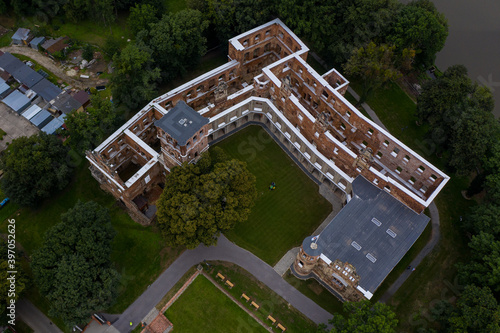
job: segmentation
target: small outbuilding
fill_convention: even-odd
[[[90,98],[89,94],[85,91],[83,90],[79,90],[75,95],[74,93],[73,98],[81,104],[82,104],[83,108],[86,108],[90,103]]]
[[[36,37],[32,39],[29,44],[32,49],[38,50],[44,42],[47,39],[44,37]]]
[[[34,104],[23,112],[22,115],[22,116],[28,120],[30,120],[39,113],[42,109],[38,105]]]
[[[10,92],[10,87],[1,77],[0,79],[0,100],[6,97]]]
[[[44,132],[48,134],[54,134],[57,130],[58,129],[62,127],[63,123],[59,118],[54,118],[46,125],[41,129]]]
[[[52,54],[56,52],[59,52],[63,50],[69,46],[68,41],[69,43],[69,37],[58,37],[60,38],[47,40],[40,46],[44,49],[49,53]]]
[[[72,110],[83,111],[82,104],[75,99],[67,92],[64,92],[60,94],[52,101],[50,108],[52,110],[55,112],[60,112],[64,114],[70,113]]]
[[[27,108],[30,104],[30,99],[29,99],[23,94],[19,91],[18,90],[14,90],[14,91],[2,100],[2,102],[19,114]]]
[[[13,44],[20,45],[25,44],[23,45],[28,45],[32,37],[31,32],[29,29],[24,28],[20,28],[13,34],[12,39]]]
[[[44,109],[45,110],[42,110],[29,121],[39,129],[41,129],[50,122],[53,118],[53,117],[50,112]]]
[[[46,101],[49,102],[56,98],[58,95],[62,93],[62,90],[58,87],[46,79],[45,78],[41,80],[31,88],[34,91],[39,95]]]

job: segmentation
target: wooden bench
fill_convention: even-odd
[[[245,300],[247,303],[250,299],[247,295],[243,293],[240,298],[246,299]]]
[[[278,322],[277,327],[282,330],[282,332],[286,331],[286,328],[279,323]]]
[[[252,300],[251,305],[254,306],[256,310],[258,310],[260,306],[253,301]]]
[[[221,280],[225,280],[225,278],[220,272],[216,274],[218,275],[216,277],[220,278]]]
[[[276,318],[275,320],[271,315],[268,315],[267,319],[269,319],[272,323],[273,326],[276,322]]]
[[[225,282],[229,287],[231,290],[234,285],[233,282],[232,284],[229,280],[226,280]]]

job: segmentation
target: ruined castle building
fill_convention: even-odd
[[[343,97],[349,83],[335,68],[320,76],[307,62],[308,48],[278,18],[229,40],[228,62],[153,100],[95,149],[87,154],[92,174],[102,187],[122,202],[135,220],[143,224],[151,223],[156,211],[155,202],[164,187],[165,176],[172,167],[186,163],[194,163],[213,141],[251,121],[267,127],[286,148],[316,179],[326,185],[347,204],[321,234],[306,238],[292,268],[298,277],[315,277],[340,298],[347,300],[369,298],[422,232],[428,222],[423,212],[449,180],[447,176],[385,130],[368,119]]]

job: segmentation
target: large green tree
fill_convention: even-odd
[[[448,34],[448,26],[447,21],[443,14],[438,12],[433,3],[428,0],[417,0],[411,2],[403,7],[392,27],[392,29],[387,38],[388,41],[393,44],[400,50],[407,48],[416,50],[416,62],[424,68],[431,66],[434,62],[436,54],[443,48]]]
[[[379,302],[372,304],[367,300],[357,302],[347,302],[343,305],[346,316],[336,313],[330,322],[333,326],[329,333],[349,333],[353,332],[374,333],[391,333],[396,332],[395,329],[398,322],[394,313],[389,306]]]
[[[206,38],[202,35],[208,26],[208,22],[204,20],[203,16],[199,11],[190,9],[178,12],[174,14],[170,13],[163,16],[159,22],[150,25],[149,31],[145,30],[141,31],[137,36],[137,44],[142,47],[150,49],[152,54],[152,58],[160,69],[164,80],[169,80],[180,74],[186,73],[189,68],[199,63],[201,57],[206,51]]]
[[[372,42],[366,46],[355,50],[344,67],[347,74],[360,80],[362,84],[362,88],[359,103],[363,103],[366,99],[370,97],[374,90],[382,86],[388,82],[399,78],[401,74],[395,65],[394,47],[385,45],[377,45]]]
[[[63,145],[57,137],[40,132],[39,134],[28,137],[21,137],[12,141],[8,149],[4,151],[0,159],[0,169],[3,169],[4,175],[1,180],[1,186],[2,190],[10,199],[19,204],[25,206],[34,206],[44,199],[48,197],[56,191],[64,188],[68,183],[71,177],[72,171],[67,162],[69,149]]]
[[[455,310],[449,319],[450,328],[448,332],[459,333],[500,333],[500,312],[497,301],[489,288],[485,287],[481,288],[473,285],[468,285],[460,296],[457,302]]]
[[[148,29],[150,24],[155,23],[158,21],[157,13],[158,15],[158,9],[149,4],[136,4],[135,6],[130,8],[130,14],[128,20],[128,24],[131,30],[135,34],[142,30]]]
[[[93,201],[84,203],[80,202],[61,216],[61,222],[50,229],[46,232],[43,245],[32,257],[32,268],[35,281],[41,292],[50,302],[51,306],[49,314],[53,316],[59,316],[70,326],[87,322],[92,312],[104,310],[111,305],[115,298],[119,276],[110,261],[111,247],[115,232],[111,225],[110,219],[107,209],[103,208]]]
[[[67,129],[66,134],[68,138],[65,143],[70,145],[73,149],[80,153],[84,153],[86,150],[90,150],[94,148],[116,129],[117,125],[117,114],[111,101],[98,96],[92,96],[91,101],[91,106],[87,108],[84,112],[72,112],[67,115],[65,122]]]
[[[111,79],[113,95],[117,102],[125,104],[128,108],[135,108],[148,101],[157,95],[157,83],[161,77],[160,69],[155,66],[153,59],[151,55],[151,50],[146,47],[139,47],[134,44],[129,44],[119,54],[115,54],[113,60],[115,68],[115,72]]]
[[[173,246],[181,245],[190,248],[194,248],[200,244],[211,245],[215,244],[219,233],[232,229],[236,223],[245,222],[248,217],[256,195],[255,178],[246,168],[246,163],[233,159],[228,159],[220,148],[215,147],[208,153],[204,153],[200,160],[195,164],[185,164],[181,167],[174,167],[167,176],[166,186],[160,198],[157,202],[157,210],[158,222],[168,243]]]

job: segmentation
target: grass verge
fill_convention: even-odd
[[[332,210],[330,203],[318,193],[318,187],[289,157],[260,126],[249,126],[216,144],[227,152],[230,157],[246,162],[248,170],[256,177],[258,195],[248,221],[237,224],[233,230],[229,231],[226,235],[230,240],[250,251],[272,266],[290,249],[301,244],[304,238],[312,233],[324,220]],[[271,182],[276,182],[276,190],[268,190]]]
[[[242,303],[245,307],[249,309],[265,323],[270,323],[266,316],[271,315],[287,329],[287,332],[294,332],[301,333],[316,332],[316,325],[297,310],[291,306],[286,301],[265,285],[259,281],[248,272],[239,266],[225,262],[216,261],[210,262],[211,266],[210,274],[216,282],[223,286],[234,297]],[[233,288],[229,289],[221,280],[216,278],[218,271],[234,284]],[[243,292],[252,300],[249,302],[245,302],[241,297]],[[251,306],[251,301],[253,301],[260,306],[258,310]]]
[[[202,332],[218,332],[222,333],[235,331],[249,330],[253,332],[267,332],[267,330],[258,323],[228,297],[219,290],[203,275],[199,275],[174,303],[166,310],[165,315],[172,323],[176,332],[187,332],[191,333]]]

